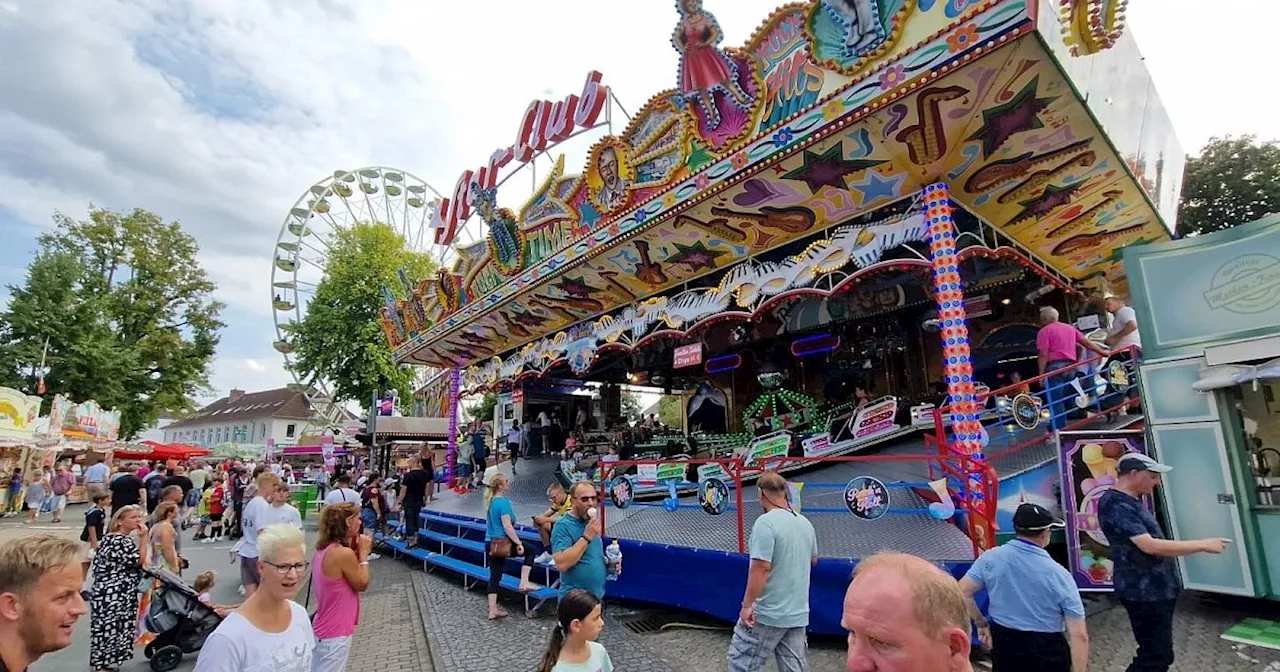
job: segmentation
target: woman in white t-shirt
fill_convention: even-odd
[[[204,643],[195,667],[196,672],[310,672],[315,641],[312,626],[305,608],[293,601],[303,582],[306,568],[303,531],[288,524],[277,524],[265,527],[257,532],[258,560],[261,583],[258,590],[238,608],[229,614]]]

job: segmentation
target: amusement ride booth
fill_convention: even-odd
[[[1200,555],[1178,559],[1186,587],[1202,591],[1280,599],[1280,443],[1280,215],[1215,233],[1126,250],[1124,257],[1142,336],[1144,362],[1141,366],[1142,398],[1154,454],[1174,469],[1162,477],[1161,499],[1171,535],[1177,538],[1224,537],[1233,540],[1221,555]]]
[[[432,241],[455,250],[451,263],[417,286],[388,289],[382,324],[398,361],[444,371],[451,418],[460,395],[491,391],[511,396],[513,420],[532,422],[528,413],[545,390],[593,385],[601,399],[589,409],[607,438],[602,455],[521,463],[511,495],[521,521],[545,508],[544,485],[553,478],[594,481],[606,496],[606,535],[620,541],[628,566],[608,594],[735,618],[747,569],[746,533],[761,511],[752,483],[764,469],[783,471],[793,483],[792,504],[816,525],[821,559],[813,571],[812,631],[839,633],[840,598],[856,560],[886,548],[911,552],[962,573],[996,538],[1004,479],[1040,468],[1058,473],[1056,430],[1104,425],[1127,405],[1129,369],[1091,358],[1056,403],[1047,403],[1034,360],[1038,307],[1054,304],[1067,321],[1091,312],[1087,298],[1125,285],[1119,249],[1170,238],[1184,157],[1116,3],[1090,1],[814,0],[778,8],[739,48],[724,47],[713,0],[686,0],[671,15],[678,67],[673,83],[621,120],[611,85],[591,71],[580,93],[528,107],[514,145],[497,150],[432,206]],[[439,536],[440,552],[421,553],[424,562],[478,575],[466,560],[485,561],[448,535],[472,536],[483,513],[476,498],[457,497],[433,505],[420,522]],[[616,389],[643,385],[683,399],[684,421],[679,436],[647,436],[619,423]],[[554,151],[561,140],[606,126],[576,175]],[[522,205],[504,184],[514,170],[540,160],[551,166]],[[321,187],[310,209],[298,208],[290,230],[306,231],[342,193]],[[385,173],[354,172],[345,193],[385,189]]]

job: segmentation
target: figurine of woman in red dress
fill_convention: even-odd
[[[717,47],[724,36],[714,16],[702,9],[702,0],[677,0],[677,8],[682,18],[675,31],[672,40],[674,47],[682,54],[680,66],[679,89],[681,98],[687,102],[697,101],[706,113],[708,129],[719,127],[720,117],[713,95],[714,91],[722,91],[739,109],[748,110],[754,102],[738,83],[737,65]]]

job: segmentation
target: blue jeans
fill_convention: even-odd
[[[1058,375],[1051,375],[1044,379],[1045,393],[1045,401],[1049,407],[1051,416],[1050,425],[1052,430],[1059,430],[1067,423],[1067,414],[1066,401],[1073,397],[1073,389],[1066,386],[1075,378],[1077,373],[1073,368],[1077,363],[1069,361],[1060,360],[1047,362],[1045,374],[1068,369],[1065,373]]]
[[[759,623],[752,629],[740,620],[736,623],[728,653],[728,668],[730,672],[757,672],[764,669],[765,661],[771,657],[775,658],[779,672],[808,672],[810,668],[807,658],[807,640],[805,627],[785,628],[770,627]]]
[[[378,525],[378,521],[376,512],[369,508],[361,508],[361,517],[366,533],[372,534],[381,531]]]

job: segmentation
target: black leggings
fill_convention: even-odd
[[[487,594],[497,594],[502,576],[505,563],[505,559],[499,559],[490,555],[488,559],[490,571],[487,589]],[[531,545],[526,543],[523,546],[524,550],[523,565],[527,567],[533,567],[535,556]],[[517,550],[513,547],[512,551],[514,554]]]

